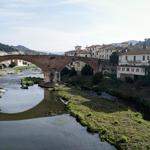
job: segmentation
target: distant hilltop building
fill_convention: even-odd
[[[84,57],[91,57],[91,53],[87,50],[86,49],[82,49],[82,46],[75,46],[75,50],[73,50],[65,52],[65,56],[70,56],[75,57],[73,56]]]
[[[115,46],[111,44],[107,45],[96,45],[86,46],[83,50],[82,46],[75,46],[75,49],[70,51],[65,52],[65,56],[78,57],[95,58],[107,61],[108,63],[110,59],[110,57],[112,54],[112,53],[116,52],[120,52],[125,48],[123,47],[124,48],[117,46]],[[85,65],[85,63],[81,62],[77,61],[79,62],[74,62],[68,65],[69,69],[70,68],[74,67],[76,71],[81,71],[82,69]],[[108,67],[108,69],[112,69],[110,68]]]
[[[75,46],[75,50],[73,50],[65,52],[66,57],[67,56],[71,56],[74,57],[72,56],[84,57],[99,58],[97,59],[109,60],[111,55],[112,55],[113,52],[119,52],[123,50],[124,48],[125,47],[115,46],[111,44],[109,45],[96,45],[86,46],[85,49],[81,49],[83,48],[80,46]]]

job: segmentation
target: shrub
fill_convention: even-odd
[[[93,75],[93,70],[89,65],[85,65],[82,69],[81,71],[81,75],[85,76],[89,76]]]
[[[124,135],[123,135],[118,139],[117,143],[127,143],[128,141],[127,137]]]
[[[95,85],[96,84],[100,83],[103,77],[103,74],[100,72],[96,73],[93,77],[92,81]]]
[[[69,76],[71,77],[72,76],[76,76],[77,74],[76,70],[74,69],[76,68],[72,68],[70,71]]]
[[[119,56],[118,52],[113,52],[111,56],[110,57],[110,63],[114,65],[118,65],[119,60]]]
[[[66,66],[61,72],[61,76],[67,75],[71,72],[70,71]]]
[[[16,65],[16,63],[14,62],[10,62],[12,63],[8,66],[11,68],[15,67]]]
[[[107,129],[103,127],[103,128],[100,129],[100,132],[103,136],[107,131]]]
[[[126,77],[125,80],[127,83],[133,83],[134,81],[132,78],[128,77]]]

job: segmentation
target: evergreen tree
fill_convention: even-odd
[[[86,65],[82,68],[81,73],[83,76],[89,76],[93,75],[93,69],[88,65]]]

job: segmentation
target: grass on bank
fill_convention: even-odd
[[[63,79],[68,85],[72,85],[78,87],[79,87],[84,90],[89,90],[94,91],[99,94],[104,91],[112,95],[117,97],[122,100],[122,102],[126,103],[126,104],[131,106],[135,108],[143,114],[145,119],[150,119],[150,86],[144,86],[138,82],[137,81],[135,82],[130,83],[118,80],[115,76],[111,76],[107,75],[104,76],[100,74],[102,73],[98,73],[93,76],[74,76],[69,78]]]
[[[118,149],[127,150],[149,150],[150,148],[150,122],[143,119],[141,114],[137,112],[132,110],[125,105],[121,103],[116,101],[112,101],[103,99],[96,96],[92,96],[82,92],[83,91],[71,88],[70,88],[63,86],[62,86],[55,88],[58,92],[59,96],[69,100],[68,106],[67,106],[70,113],[78,119],[82,125],[86,126],[89,131],[95,132],[99,132],[100,134],[100,138],[109,142],[110,143],[114,144]]]
[[[21,85],[24,86],[31,86],[35,84],[39,84],[42,80],[43,82],[43,78],[37,77],[25,77],[21,79]]]

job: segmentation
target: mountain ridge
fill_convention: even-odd
[[[11,53],[16,52],[25,54],[36,55],[47,55],[47,53],[46,52],[42,52],[34,50],[32,50],[26,47],[21,45],[15,46],[11,46],[6,44],[0,43],[0,52]]]

